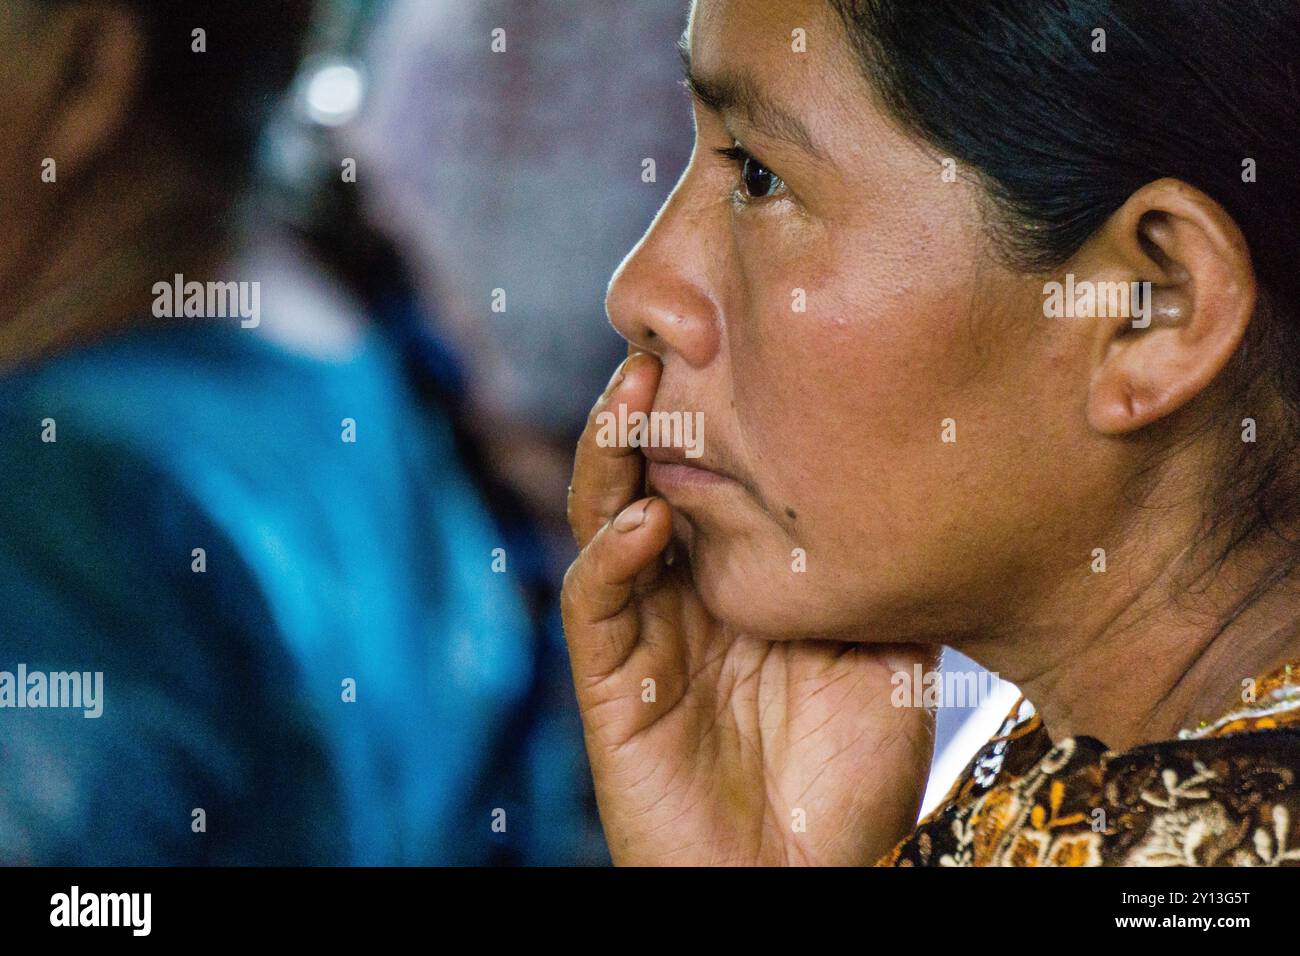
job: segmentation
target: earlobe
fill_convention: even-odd
[[[1185,357],[1177,348],[1162,347],[1158,348],[1128,349],[1097,369],[1092,382],[1088,402],[1089,426],[1104,434],[1119,435],[1139,430],[1171,414],[1201,391],[1202,374],[1180,363]]]
[[[1255,309],[1256,285],[1250,254],[1239,228],[1223,208],[1203,193],[1179,181],[1162,180],[1138,190],[1089,245],[1107,273],[1126,275],[1134,288],[1133,302],[1146,304],[1129,316],[1098,316],[1095,360],[1086,408],[1090,427],[1104,434],[1118,435],[1139,430],[1175,413],[1205,392],[1230,362],[1244,336]]]

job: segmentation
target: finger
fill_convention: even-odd
[[[659,381],[661,367],[657,358],[649,353],[635,353],[626,360],[592,410],[578,445],[568,503],[569,522],[580,547],[584,547],[599,530],[624,508],[643,494],[644,459],[638,448],[621,446],[617,424],[621,414],[620,406],[625,406],[627,416],[637,411],[647,412],[651,409]]]
[[[584,680],[602,678],[618,668],[631,654],[641,633],[634,597],[635,580],[642,570],[655,562],[671,536],[671,513],[666,503],[656,498],[645,498],[629,506],[595,534],[566,574],[562,595],[563,622],[575,676]]]

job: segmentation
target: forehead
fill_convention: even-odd
[[[694,0],[686,36],[693,73],[705,78],[744,77],[771,103],[796,116],[810,132],[819,146],[845,168],[860,169],[868,155],[877,163],[890,164],[892,159],[914,161],[911,148],[874,98],[856,48],[851,44],[844,23],[828,0]]]
[[[705,73],[745,70],[752,72],[771,93],[827,88],[838,80],[850,81],[857,75],[856,65],[840,19],[826,0],[693,0],[687,36],[695,69]]]

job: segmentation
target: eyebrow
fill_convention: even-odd
[[[716,114],[739,114],[751,126],[763,134],[792,144],[825,161],[829,161],[824,151],[817,146],[804,123],[798,118],[771,101],[748,75],[740,74],[723,74],[712,77],[702,76],[693,70],[688,36],[684,33],[676,44],[685,72],[683,84],[700,105]]]

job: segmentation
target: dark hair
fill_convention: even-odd
[[[975,174],[985,187],[995,213],[991,225],[1009,262],[1028,270],[1047,270],[1063,264],[1139,187],[1166,176],[1182,180],[1208,194],[1233,217],[1246,238],[1262,294],[1247,341],[1232,370],[1234,389],[1270,436],[1266,448],[1233,467],[1231,507],[1234,543],[1266,527],[1284,536],[1275,519],[1295,503],[1294,472],[1300,401],[1300,255],[1300,6],[1297,0],[933,0],[831,0],[863,62],[867,78],[887,111],[910,133]],[[1278,420],[1262,421],[1264,404],[1254,402],[1262,379],[1283,404]],[[1246,182],[1243,163],[1254,159],[1258,182]]]

